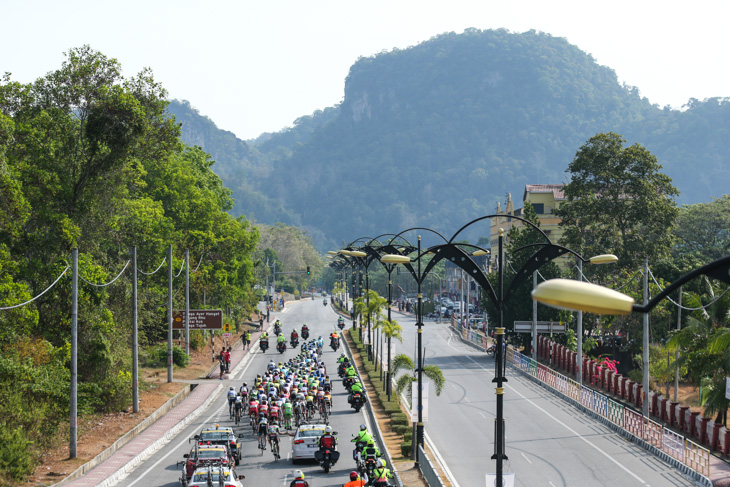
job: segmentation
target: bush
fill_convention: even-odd
[[[402,412],[399,404],[395,402],[391,401],[392,402],[383,402],[384,409],[386,414],[391,415],[395,413],[400,413]]]
[[[158,368],[167,366],[168,352],[167,344],[160,344],[154,346],[147,350],[143,354],[142,362],[143,366]],[[173,364],[183,368],[189,364],[190,359],[183,349],[176,345],[173,345]]]
[[[403,457],[410,457],[411,454],[412,444],[409,440],[408,442],[404,441],[401,445],[401,453]]]
[[[392,427],[392,428],[395,433],[400,435],[404,435],[406,432],[411,430],[411,426],[409,425],[396,425]]]
[[[14,480],[19,481],[24,480],[31,471],[35,465],[35,456],[31,449],[33,442],[27,438],[26,434],[21,427],[10,430],[6,424],[0,425],[0,465],[4,475]]]
[[[190,335],[190,345],[191,349],[196,350],[200,350],[204,348],[206,343],[206,331],[202,330],[191,330]]]
[[[403,434],[404,441],[408,442],[412,442],[413,430],[412,425],[408,425],[407,429]]]
[[[391,420],[392,422],[396,422],[396,421],[403,424],[409,424],[410,420],[410,419],[407,414],[400,412],[396,412],[398,413],[393,413],[391,416]]]

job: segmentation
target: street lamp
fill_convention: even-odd
[[[659,302],[686,283],[700,276],[712,277],[730,285],[730,256],[726,256],[681,276],[651,300],[648,299],[645,285],[644,305],[637,305],[633,298],[622,293],[597,285],[580,281],[557,279],[546,281],[537,286],[532,293],[533,299],[553,307],[566,309],[593,312],[599,314],[625,315],[635,312],[643,313],[644,321],[644,338],[643,342],[644,354],[643,386],[645,397],[642,410],[644,416],[649,417],[648,404],[649,391],[648,350],[648,314]],[[645,280],[648,276],[648,264],[645,258]]]

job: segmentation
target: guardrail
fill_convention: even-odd
[[[591,411],[627,434],[641,440],[665,455],[704,477],[703,481],[709,482],[710,470],[710,451],[685,437],[644,416],[638,412],[584,385],[580,385],[568,377],[508,347],[506,351],[506,361],[525,374],[548,387],[557,393],[581,405],[587,410]]]
[[[418,444],[418,450],[419,466],[425,480],[430,487],[445,487],[445,486],[422,446]]]

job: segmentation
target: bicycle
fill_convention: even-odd
[[[326,424],[328,420],[328,413],[326,405],[324,401],[320,401],[319,406],[319,410],[320,416],[323,420]]]
[[[235,410],[235,425],[238,426],[240,422],[241,413],[241,409],[240,407],[236,407]]]
[[[256,418],[258,418],[254,415],[251,415],[250,418],[250,424],[252,428],[253,433],[255,434],[257,431],[257,423]]]
[[[280,459],[278,438],[274,440],[270,438],[272,453],[274,457],[274,461],[276,462]]]
[[[261,434],[257,437],[259,438],[258,444],[258,448],[259,448],[261,452],[261,456],[263,456],[263,453],[266,448],[266,444],[265,435]]]

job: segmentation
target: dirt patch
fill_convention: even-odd
[[[80,417],[78,424],[77,458],[70,460],[68,443],[67,439],[57,448],[44,452],[41,463],[30,478],[28,485],[45,486],[58,482],[105,450],[121,437],[152,414],[186,386],[187,382],[205,376],[210,368],[218,362],[213,359],[213,349],[209,340],[201,350],[191,350],[191,360],[186,368],[174,368],[173,373],[174,382],[167,383],[167,368],[140,368],[140,404],[138,413],[132,413],[131,404],[127,411],[87,417]],[[221,339],[216,336],[215,349],[219,350],[222,345]],[[244,325],[244,329],[254,329],[253,325]],[[69,432],[66,428],[66,438]]]

